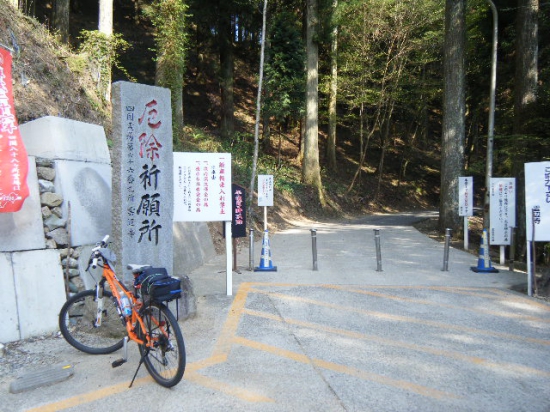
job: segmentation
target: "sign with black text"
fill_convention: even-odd
[[[273,198],[274,184],[273,175],[258,175],[258,206],[273,206]]]
[[[531,163],[525,163],[525,191],[526,213],[526,229],[528,241],[550,241],[550,161],[545,162]]]
[[[231,153],[185,153],[173,153],[174,159],[174,221],[190,221],[194,222],[207,221],[232,221],[231,207],[232,203],[231,194]]]
[[[459,216],[473,216],[473,177],[459,177]]]
[[[490,201],[490,245],[510,245],[511,241],[511,232],[510,228],[516,226],[516,197],[515,178],[491,178],[489,191]]]
[[[246,228],[246,208],[245,195],[246,193],[244,188],[236,184],[232,184],[232,202],[233,207],[232,226],[232,238],[247,237]]]

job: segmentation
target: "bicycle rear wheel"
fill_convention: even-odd
[[[138,336],[145,341],[147,333],[154,342],[154,347],[148,347],[144,344],[139,346],[139,350],[148,371],[156,382],[165,387],[172,387],[180,382],[184,374],[186,363],[186,356],[183,336],[176,319],[169,309],[163,304],[154,303],[144,308],[141,313],[145,325],[146,331],[141,331],[141,326],[138,322]]]
[[[77,349],[86,353],[93,354],[106,354],[111,353],[119,349],[123,346],[123,338],[127,334],[125,326],[122,322],[115,303],[112,299],[112,293],[104,290],[104,304],[101,319],[101,325],[96,328],[95,323],[98,306],[95,290],[86,290],[71,297],[66,301],[61,310],[59,316],[59,327],[62,334],[68,343]]]

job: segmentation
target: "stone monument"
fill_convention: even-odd
[[[112,87],[113,123],[112,171],[113,175],[112,194],[112,247],[118,258],[116,270],[119,277],[128,283],[133,279],[126,267],[129,263],[166,267],[169,273],[173,273],[173,159],[172,124],[170,90],[163,88],[127,82],[115,82]]]

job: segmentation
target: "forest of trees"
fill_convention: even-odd
[[[364,177],[366,160],[376,156],[378,187],[372,195],[376,199],[385,171],[387,151],[396,145],[402,148],[400,177],[406,177],[409,153],[416,148],[438,147],[441,153],[440,227],[462,230],[458,215],[458,176],[485,175],[489,122],[493,34],[498,33],[496,98],[494,125],[495,156],[492,163],[492,176],[516,176],[521,191],[523,162],[547,160],[550,155],[550,89],[548,85],[550,50],[550,4],[531,0],[326,0],[102,0],[97,3],[74,0],[9,0],[14,6],[45,23],[65,42],[82,47],[71,28],[72,17],[92,8],[98,13],[98,20],[89,24],[88,30],[97,30],[108,39],[115,38],[107,65],[118,64],[118,49],[126,40],[116,31],[123,20],[134,20],[137,27],[150,27],[153,33],[154,67],[148,78],[172,90],[175,139],[185,140],[184,125],[188,121],[182,90],[191,77],[210,76],[217,86],[219,109],[211,116],[221,139],[233,139],[244,130],[236,116],[235,75],[236,60],[244,61],[255,73],[259,73],[263,10],[266,5],[265,62],[262,96],[262,150],[269,150],[274,132],[289,135],[301,146],[302,182],[316,188],[322,201],[322,170],[330,172],[339,169],[339,134],[344,132],[357,142],[357,168],[349,182],[349,191]],[[324,150],[320,151],[319,132],[327,133]],[[494,28],[495,10],[498,14],[498,26]],[[214,62],[204,56],[215,56]]]

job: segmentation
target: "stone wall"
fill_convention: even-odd
[[[62,194],[56,192],[56,187],[54,183],[56,175],[55,162],[48,159],[44,159],[36,158],[36,167],[40,197],[42,219],[44,224],[45,244],[47,249],[56,249],[59,253],[61,261],[60,262],[64,275],[65,289],[67,293],[75,293],[85,289],[84,282],[80,276],[79,265],[79,258],[82,247],[72,248],[71,245],[69,232],[70,218],[70,208],[68,208],[67,216],[64,216],[62,205],[64,200]]]

